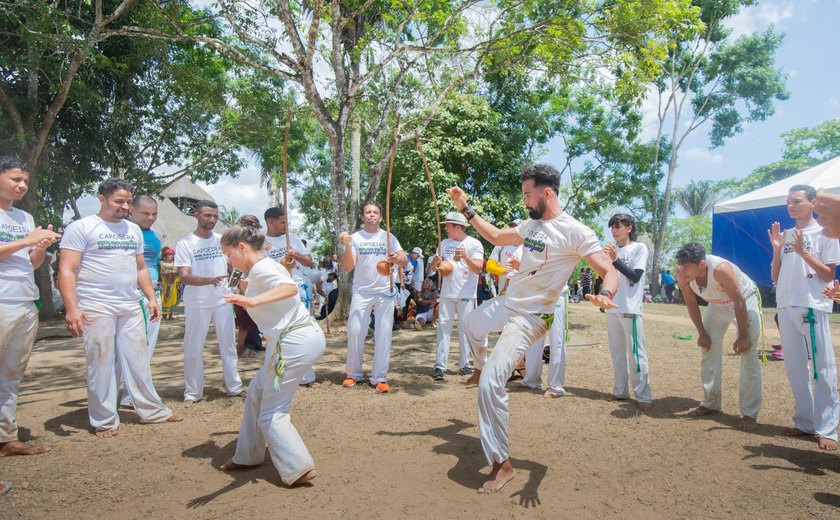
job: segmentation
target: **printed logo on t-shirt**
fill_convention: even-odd
[[[118,233],[100,233],[95,244],[97,250],[136,250],[138,244],[135,236],[130,234]]]
[[[200,248],[193,251],[193,257],[195,261],[203,261],[214,260],[222,257],[223,255],[221,250],[219,246],[207,246],[209,247]]]
[[[359,255],[387,255],[387,248],[385,243],[377,241],[368,241],[364,242],[360,242],[357,246]]]
[[[793,245],[795,241],[790,241],[784,243],[783,250],[784,254],[789,254],[795,252]],[[804,250],[807,252],[811,252],[811,242],[808,237],[804,237]]]
[[[12,242],[28,237],[29,231],[26,227],[14,225],[8,225],[4,224],[0,226],[0,242]]]
[[[528,237],[525,238],[523,246],[529,250],[542,253],[545,249],[546,245],[547,234],[537,231],[535,232],[531,232]]]

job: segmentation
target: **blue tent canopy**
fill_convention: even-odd
[[[772,252],[767,233],[774,221],[778,221],[783,229],[791,228],[796,224],[787,214],[786,199],[790,187],[799,184],[809,185],[835,193],[840,193],[840,157],[834,159],[775,183],[714,206],[712,242],[712,254],[722,257],[733,262],[752,279],[759,287],[768,288],[772,287],[770,268]]]

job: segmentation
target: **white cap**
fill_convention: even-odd
[[[465,216],[459,212],[453,211],[447,213],[445,223],[450,223],[465,226],[470,226]]]

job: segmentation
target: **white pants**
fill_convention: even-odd
[[[141,421],[145,423],[163,422],[172,415],[172,411],[163,404],[153,385],[148,355],[144,322],[140,302],[112,305],[107,308],[95,308],[80,301],[80,308],[92,322],[85,323],[83,337],[86,358],[88,393],[88,404],[90,424],[97,431],[119,428],[119,417],[117,413],[117,397],[118,381],[115,368],[118,364],[124,380],[126,391]]]
[[[502,295],[483,302],[463,319],[463,330],[472,355],[475,368],[482,371],[488,358],[488,335],[492,332],[501,332],[510,315],[505,307],[506,296]]]
[[[465,319],[474,308],[474,299],[450,298],[440,298],[439,311],[439,319],[436,338],[437,342],[435,369],[446,370],[450,350],[452,330],[456,313],[458,317],[459,359],[458,369],[469,367],[469,355],[470,351],[464,325]]]
[[[712,342],[709,350],[702,350],[701,369],[701,379],[704,392],[704,398],[700,405],[715,410],[721,410],[722,382],[723,338],[731,323],[736,323],[735,313],[718,305],[710,304],[705,311],[703,318],[703,325]],[[749,350],[740,354],[739,403],[741,415],[756,418],[762,404],[762,376],[760,360],[758,354],[758,345],[761,332],[761,316],[756,305],[748,305],[748,332],[751,345]]]
[[[822,438],[837,440],[838,417],[840,413],[836,374],[836,363],[831,340],[827,312],[814,310],[815,323],[816,357],[812,356],[812,348],[809,324],[803,321],[809,309],[800,307],[784,307],[778,309],[779,327],[784,355],[785,368],[793,392],[795,403],[793,421],[796,428],[807,433],[815,434]],[[817,374],[817,380],[814,380],[814,370]]]
[[[614,382],[612,394],[620,398],[630,398],[628,383],[632,385],[634,394],[639,403],[652,403],[652,397],[649,382],[649,374],[642,316],[638,315],[615,313],[607,313],[607,322],[608,342],[614,370]],[[634,318],[636,323],[637,354],[634,356],[633,335],[633,324]]]
[[[144,313],[143,315],[145,324],[148,357],[150,364],[154,353],[159,334],[161,320],[151,321],[151,317],[148,313],[148,299],[143,295],[141,295],[141,303]],[[131,401],[124,389],[121,391],[120,406],[129,407],[134,407]],[[119,364],[117,366],[117,377],[121,386],[125,384]],[[160,295],[159,291],[155,292],[159,309],[161,304]]]
[[[184,400],[198,401],[203,398],[204,374],[203,351],[211,320],[214,325],[218,342],[223,374],[224,383],[228,396],[238,396],[242,391],[243,386],[237,368],[238,355],[236,349],[234,314],[232,305],[224,303],[212,308],[202,308],[189,305],[185,306],[184,361],[185,392]]]
[[[272,460],[284,484],[290,485],[303,475],[314,468],[314,462],[297,430],[291,423],[290,412],[293,398],[304,375],[322,355],[325,349],[325,338],[320,328],[314,324],[290,332],[281,339],[281,350],[285,359],[285,370],[278,390],[274,389],[275,363],[277,359],[276,338],[268,338],[264,363],[251,381],[244,407],[244,412],[233,460],[236,464],[257,465],[264,461],[267,446]]]
[[[527,351],[525,355],[526,363],[526,375],[523,379],[522,385],[531,388],[542,389],[542,371],[544,346],[547,337],[550,347],[550,357],[547,383],[549,392],[555,395],[561,396],[565,394],[564,386],[566,371],[566,316],[567,294],[563,293],[555,306],[554,320],[548,334],[536,341]]]
[[[0,304],[0,443],[4,443],[18,440],[18,431],[16,423],[16,410],[19,385],[27,366],[30,357],[31,349],[36,337],[38,325],[38,310],[33,302],[10,304]]]
[[[478,406],[480,437],[483,450],[489,464],[500,463],[509,458],[509,439],[508,432],[509,426],[508,395],[505,386],[515,367],[530,346],[546,333],[546,323],[537,316],[529,315],[512,314],[506,324],[480,376],[478,391]]]
[[[363,377],[363,356],[365,339],[367,334],[371,311],[372,309],[375,317],[374,350],[373,365],[370,380],[371,385],[386,381],[389,367],[394,313],[394,297],[379,295],[366,295],[354,293],[351,300],[347,324],[347,331],[348,355],[346,363],[346,376],[360,382]]]

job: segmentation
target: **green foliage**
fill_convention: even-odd
[[[833,158],[840,156],[840,119],[832,119],[819,124],[813,127],[796,129],[783,133],[784,148],[781,160],[756,168],[750,175],[743,179],[728,182],[723,184],[732,196],[737,196],[751,191],[786,178]]]
[[[714,181],[706,180],[696,181],[692,180],[686,186],[676,189],[675,196],[677,203],[691,216],[707,215],[711,213],[714,206],[721,197],[721,192],[720,185]]]
[[[673,257],[677,250],[685,244],[691,242],[698,242],[704,245],[707,251],[711,251],[712,229],[711,217],[704,214],[702,215],[692,215],[682,218],[677,218],[673,219],[668,228],[668,234],[665,242],[666,246],[662,259],[661,264],[673,270],[676,266],[673,261]]]

